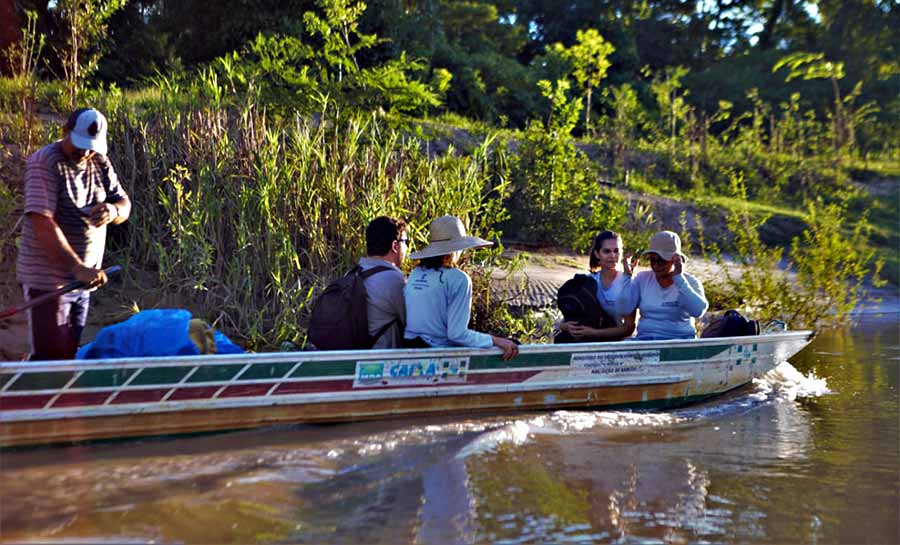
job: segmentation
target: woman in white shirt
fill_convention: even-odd
[[[619,299],[624,283],[624,275],[618,268],[623,250],[623,239],[618,233],[607,230],[598,234],[594,239],[590,253],[589,264],[591,275],[597,283],[597,299],[604,311],[613,317],[614,326],[610,327],[596,328],[576,322],[562,322],[559,326],[560,330],[569,333],[576,342],[588,342],[617,341],[631,336],[635,328],[635,310],[625,314],[618,314],[615,303]]]
[[[708,307],[702,284],[697,278],[683,271],[683,263],[688,260],[681,250],[681,240],[675,232],[661,231],[652,237],[648,250],[642,254],[649,257],[651,270],[639,272],[631,278],[639,256],[624,261],[625,277],[621,295],[616,303],[617,311],[622,313],[633,312],[636,308],[640,310],[640,319],[637,326],[637,340],[693,339],[696,335],[693,319],[701,317]]]
[[[430,225],[430,244],[420,251],[410,254],[410,258],[420,261],[408,278],[404,291],[406,307],[406,328],[404,334],[404,344],[408,347],[439,347],[462,346],[487,348],[495,345],[503,351],[503,357],[506,361],[518,354],[517,344],[511,340],[475,331],[468,328],[472,299],[472,285],[470,276],[455,266],[459,255],[463,249],[491,246],[491,242],[477,237],[467,236],[461,220],[454,216],[446,215],[433,220]]]

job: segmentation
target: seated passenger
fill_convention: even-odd
[[[595,327],[578,322],[564,321],[559,324],[560,331],[571,336],[573,342],[590,342],[617,341],[631,336],[634,332],[636,310],[623,315],[617,313],[616,302],[620,297],[626,276],[617,269],[622,252],[623,244],[621,236],[613,231],[606,230],[596,236],[590,252],[589,263],[591,276],[597,283],[596,295],[600,306],[612,319],[612,323],[605,322],[598,317],[596,321],[599,325]]]
[[[407,318],[404,340],[407,347],[443,347],[460,346],[486,348],[495,346],[503,350],[503,359],[508,360],[518,354],[518,346],[511,340],[475,331],[468,328],[472,301],[472,284],[469,276],[455,266],[460,252],[464,249],[491,246],[491,242],[475,237],[467,236],[461,220],[454,216],[448,215],[433,220],[430,225],[430,244],[420,251],[410,254],[410,259],[418,259],[419,263],[409,276],[404,292]]]
[[[381,216],[371,221],[367,226],[366,233],[367,256],[360,259],[358,264],[363,274],[367,271],[379,267],[384,274],[375,273],[365,277],[363,282],[366,290],[368,333],[375,341],[372,348],[397,348],[401,346],[405,320],[405,303],[403,291],[406,279],[400,268],[405,260],[409,241],[406,223],[402,220],[385,216]]]
[[[653,235],[648,250],[642,254],[649,257],[651,271],[643,271],[631,277],[639,256],[628,256],[624,262],[624,280],[621,295],[616,302],[617,313],[624,315],[640,309],[640,318],[637,325],[637,340],[693,339],[696,335],[694,319],[703,315],[708,305],[702,285],[698,279],[682,270],[682,264],[688,260],[681,250],[681,240],[675,232],[662,231]]]

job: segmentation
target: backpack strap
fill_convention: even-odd
[[[396,324],[401,323],[398,317],[394,319],[387,323],[377,331],[375,335],[372,336],[372,346],[374,346],[383,335],[388,331],[390,327]]]
[[[393,269],[393,267],[385,266],[376,266],[362,271],[360,266],[358,266],[352,271],[359,275],[364,280],[376,274]],[[372,341],[371,346],[373,346],[387,331],[393,325],[401,321],[397,318],[394,319],[386,324],[376,332],[376,334],[371,337]]]
[[[377,266],[367,269],[363,271],[360,266],[357,265],[351,272],[354,272],[364,279],[368,278],[373,275],[381,272],[394,269],[393,267],[385,266]]]

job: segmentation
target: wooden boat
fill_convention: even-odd
[[[497,349],[436,349],[305,352],[78,361],[0,363],[0,447],[140,436],[231,430],[283,423],[318,423],[435,414],[608,407],[665,408],[694,402],[737,388],[762,375],[806,346],[814,334],[808,330],[746,337],[665,341],[520,346],[520,356],[503,362]]]

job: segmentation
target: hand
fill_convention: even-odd
[[[573,323],[568,330],[569,334],[575,339],[578,340],[589,335],[594,329],[577,323]]]
[[[578,324],[576,324],[569,328],[569,334],[576,340],[596,340],[600,334],[600,330],[595,328]]]
[[[507,361],[518,355],[519,349],[516,343],[509,339],[493,336],[492,339],[494,345],[502,350],[503,350],[503,360]]]
[[[96,227],[100,227],[113,221],[118,215],[118,209],[114,204],[105,202],[103,203],[99,203],[92,208],[90,212],[90,222]]]
[[[571,326],[574,322],[561,321],[558,326],[558,329],[563,332],[569,332]]]
[[[672,276],[676,275],[681,274],[682,270],[682,260],[681,255],[675,254],[672,259],[673,267],[672,272]]]
[[[623,267],[625,275],[631,276],[633,273],[637,265],[640,258],[640,254],[628,253],[625,257],[623,261]]]
[[[106,284],[108,279],[103,269],[87,267],[83,265],[77,265],[72,271],[73,276],[79,281],[84,284],[86,288],[92,289],[97,288]]]

